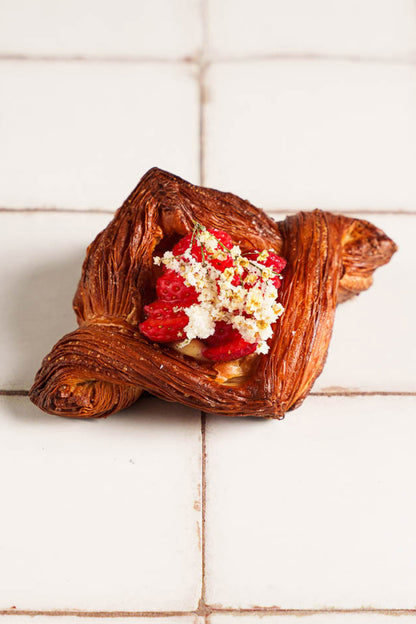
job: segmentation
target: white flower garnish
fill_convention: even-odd
[[[174,256],[171,251],[165,252],[163,256],[154,258],[154,263],[159,266],[162,264],[180,274],[184,279],[187,286],[193,286],[198,293],[198,303],[185,308],[190,321],[184,329],[186,336],[185,344],[196,338],[205,339],[214,334],[216,322],[221,320],[230,324],[239,331],[244,340],[250,343],[257,343],[256,353],[265,354],[270,350],[267,342],[273,334],[272,325],[284,311],[283,306],[277,302],[278,292],[272,281],[276,274],[271,267],[266,267],[259,262],[249,260],[241,255],[240,247],[235,245],[229,250],[212,234],[204,226],[195,227],[192,240],[201,246],[203,259],[199,263],[192,255],[189,247],[182,256]],[[206,260],[207,254],[224,260],[229,252],[233,260],[233,265],[222,272],[215,268]],[[258,260],[266,260],[269,252],[265,250],[258,255]],[[244,280],[246,287],[241,278],[245,271],[246,276]]]

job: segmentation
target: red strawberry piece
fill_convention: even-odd
[[[211,265],[222,273],[227,267],[233,267],[233,260],[230,254],[220,245],[218,245],[217,248],[221,253],[221,258],[216,258],[211,255],[213,254],[208,254],[208,259]],[[224,233],[227,238],[227,244],[223,243],[228,249],[234,245],[231,240],[231,246],[228,240],[228,235]],[[220,237],[216,235],[217,239]],[[225,238],[224,236],[220,238]]]
[[[218,321],[215,326],[215,333],[204,340],[205,344],[209,347],[215,347],[228,342],[237,338],[241,336],[238,330],[236,329],[230,324],[224,321]]]
[[[191,255],[200,263],[204,259],[208,260],[212,266],[222,272],[224,269],[233,265],[233,261],[231,255],[223,248],[231,249],[233,242],[229,234],[221,230],[213,228],[207,230],[218,240],[217,249],[223,253],[226,257],[222,259],[214,258],[212,252],[208,252],[196,239],[197,238],[190,233],[178,241],[173,248],[172,251],[175,256],[180,256],[184,254],[186,250],[190,248],[192,243]]]
[[[275,253],[270,251],[268,256],[264,262],[265,266],[268,266],[273,267],[276,272],[279,273],[285,268],[287,264],[287,260],[284,258],[279,256]]]
[[[286,259],[279,256],[274,252],[270,251],[266,259],[264,260],[258,260],[258,256],[262,253],[258,251],[253,251],[246,254],[245,253],[245,257],[250,260],[255,261],[262,265],[274,268],[275,272],[280,273],[285,267],[287,263]]]
[[[280,288],[281,284],[281,279],[276,275],[272,280],[273,284],[277,290]]]
[[[256,343],[249,343],[240,336],[230,341],[213,347],[206,348],[202,353],[204,357],[214,361],[223,361],[223,362],[235,360],[254,352],[256,348]]]
[[[245,272],[244,270],[243,273],[241,275],[237,273],[236,272],[231,282],[231,284],[235,286],[238,286],[243,285],[243,279],[247,274],[246,270]]]
[[[144,306],[144,311],[147,317],[148,318],[163,319],[175,316],[178,310],[178,304],[167,301],[156,300],[150,304]]]
[[[231,236],[227,233],[221,230],[213,228],[207,230],[211,234],[219,241],[217,245],[217,249],[223,253],[221,254],[226,256],[222,259],[216,258],[211,257],[211,254],[208,255],[208,259],[212,266],[218,270],[222,272],[226,269],[225,268],[233,266],[233,260],[231,256],[227,251],[227,249],[230,250],[233,246],[233,242]]]
[[[180,256],[184,254],[191,246],[192,237],[193,239],[191,255],[199,262],[203,261],[202,260],[201,245],[196,241],[196,237],[191,234],[189,234],[179,240],[173,247],[172,252],[174,256]]]
[[[159,300],[175,303],[183,307],[187,307],[198,302],[198,294],[194,287],[186,285],[183,277],[173,270],[168,270],[156,280],[156,291]]]
[[[268,252],[268,257],[264,260],[258,260],[258,257],[261,252],[257,251],[253,251],[246,254],[245,255],[246,258],[252,261],[258,262],[260,264],[264,266],[273,268],[275,273],[279,273],[286,267],[287,261],[283,258],[279,256],[274,252]],[[274,286],[278,289],[281,284],[281,280],[276,274],[272,279]]]
[[[139,329],[142,334],[154,342],[168,343],[185,338],[184,328],[188,323],[189,319],[186,313],[182,310],[175,312],[171,309],[170,313],[167,307],[162,311],[161,306],[153,305],[158,304],[163,302],[156,302],[145,307],[147,313],[151,312],[148,319],[139,324]]]
[[[230,235],[226,232],[215,228],[208,229],[209,234],[210,233],[226,247],[230,250],[231,248],[234,244],[232,239]]]

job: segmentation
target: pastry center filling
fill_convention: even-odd
[[[175,349],[196,359],[220,363],[233,363],[233,366],[226,366],[220,375],[227,379],[244,373],[247,362],[242,361],[251,354],[266,354],[269,350],[268,341],[273,334],[272,326],[285,309],[278,301],[278,292],[282,278],[281,273],[287,262],[273,250],[255,250],[243,253],[226,231],[208,228],[196,222],[193,231],[179,240],[170,251],[165,252],[162,257],[154,256],[154,264],[163,268],[163,272],[156,282],[157,299],[143,308],[147,319],[138,325],[141,333],[154,342],[170,344]]]

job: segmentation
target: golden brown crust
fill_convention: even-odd
[[[31,401],[49,413],[79,417],[104,416],[128,406],[136,400],[144,389],[168,401],[177,401],[196,408],[229,416],[260,416],[279,417],[302,402],[324,366],[337,303],[369,287],[374,269],[390,260],[397,247],[382,231],[364,221],[319,211],[297,214],[277,223],[249,203],[231,194],[194,186],[167,172],[152,168],[142,179],[108,226],[89,246],[74,301],[79,328],[61,339],[44,360],[30,392]],[[277,323],[268,354],[259,357],[251,377],[239,386],[218,384],[212,364],[196,361],[165,346],[150,343],[137,329],[144,305],[153,299],[156,270],[153,264],[153,253],[169,249],[178,238],[193,230],[193,220],[227,231],[243,250],[273,248],[289,261],[279,295],[286,311]]]

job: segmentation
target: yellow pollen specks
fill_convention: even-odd
[[[254,273],[250,273],[245,277],[244,282],[244,283],[250,285],[254,285],[258,279],[258,276]]]
[[[262,279],[269,279],[273,277],[273,272],[272,268],[268,267],[265,267],[262,271]]]
[[[269,256],[269,252],[267,250],[263,250],[259,255],[257,259],[257,261],[261,262],[265,261],[268,257]]]
[[[233,278],[235,274],[235,270],[233,268],[229,267],[228,267],[224,270],[223,275],[225,280],[228,281],[232,278]]]

